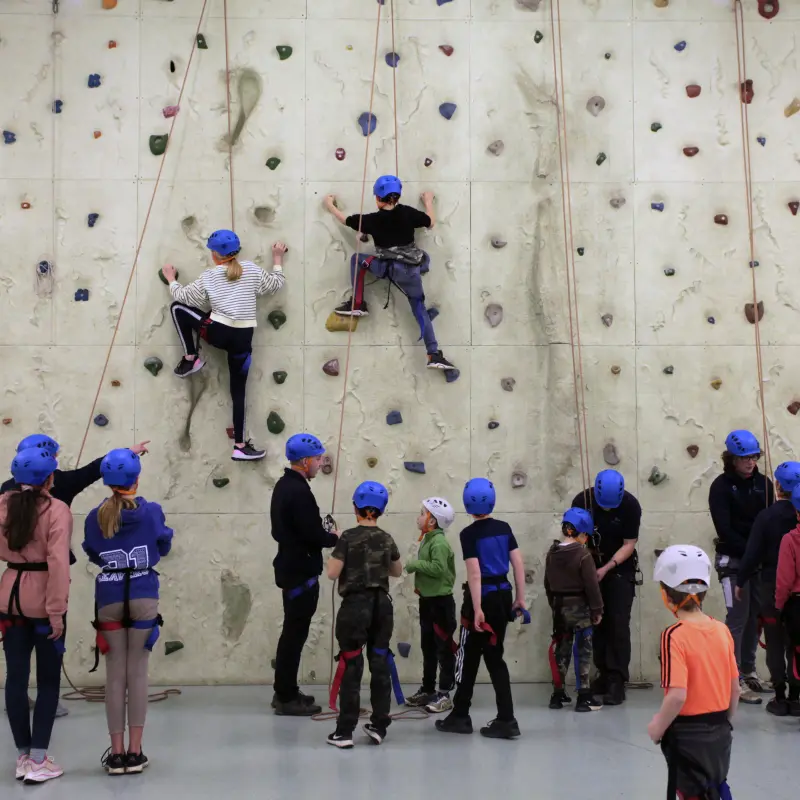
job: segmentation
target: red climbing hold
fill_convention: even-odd
[[[723,214],[717,214],[714,218],[714,222],[719,225],[726,226],[729,221],[727,215]]]
[[[692,147],[687,147],[683,148],[683,152],[685,156],[690,157],[690,158],[696,156],[699,152],[699,148],[695,146],[690,146]]]
[[[97,139],[101,138],[102,134],[103,133],[99,130],[95,130],[93,133],[93,137],[96,139]]]
[[[686,85],[686,93],[689,98],[695,98],[700,95],[702,90],[700,86],[696,84]]]
[[[754,96],[753,81],[750,79],[748,79],[741,84],[741,99],[743,103],[748,104],[752,102]]]
[[[787,409],[791,415],[797,415],[800,410],[800,401],[794,401],[788,405]],[[5,425],[5,419],[4,422]]]
[[[342,161],[346,158],[346,153],[345,149],[340,147],[341,148],[337,148],[335,152],[335,156],[338,161]]]
[[[230,440],[233,440],[235,436],[234,428],[229,426],[226,430],[227,435]]]
[[[761,16],[766,19],[772,19],[778,14],[780,9],[779,4],[779,0],[758,0],[758,11]]]
[[[800,207],[800,202],[796,201],[792,201],[788,203],[788,206],[794,216],[796,216]]]
[[[13,420],[11,419],[13,418],[3,418],[2,423],[3,425],[7,426],[11,424]]]
[[[180,105],[170,105],[165,107],[162,111],[163,116],[166,118],[170,118],[175,117],[178,113],[180,109]]]
[[[440,45],[439,48],[444,54],[444,55],[448,57],[452,56],[454,49],[451,45]]]
[[[109,40],[108,45],[108,49],[115,49],[117,46],[117,42],[114,40]]]

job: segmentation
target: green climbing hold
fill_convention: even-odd
[[[266,166],[273,171],[277,169],[281,162],[281,159],[274,157],[270,157],[266,162]]]
[[[539,43],[543,40],[544,36],[541,32],[541,31],[537,30],[535,33],[534,38],[534,42],[538,44]]]
[[[154,377],[157,376],[163,367],[163,363],[161,359],[157,357],[148,357],[144,362],[144,366]]]
[[[286,59],[290,58],[293,52],[293,47],[286,45],[279,45],[275,47],[281,61],[288,60]]]
[[[596,160],[596,165],[599,166],[603,164],[606,161],[607,157],[605,153],[604,152],[600,152],[597,157]]]
[[[282,310],[277,309],[270,312],[267,318],[270,323],[276,330],[283,326],[286,322],[287,318],[285,314]]]
[[[165,655],[169,656],[174,653],[183,649],[184,649],[184,644],[180,641],[166,641],[165,644]]]
[[[280,415],[273,411],[268,415],[267,422],[268,431],[276,435],[282,433],[285,428],[285,424]]]
[[[197,47],[204,50],[208,49],[208,45],[206,39],[202,33],[198,33],[196,37]]]
[[[274,371],[272,374],[274,380],[276,384],[282,385],[286,380],[289,374],[285,371]]]
[[[225,488],[231,481],[227,478],[214,478],[212,482],[216,488]]]
[[[651,131],[653,132],[657,132],[662,129],[663,126],[658,122],[655,122],[651,124]]]
[[[149,138],[149,147],[152,154],[156,156],[163,155],[167,147],[169,135],[167,134],[160,135],[151,135]]]
[[[164,285],[169,285],[169,283],[165,277],[162,269],[159,269],[158,274],[159,278]],[[179,277],[179,273],[176,269],[176,281]]]

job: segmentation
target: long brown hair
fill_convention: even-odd
[[[9,549],[13,552],[21,552],[33,539],[34,533],[39,517],[50,506],[50,498],[43,494],[46,486],[42,486],[23,491],[13,491],[9,493],[6,505],[6,518],[2,528],[8,543]]]
[[[137,508],[135,497],[126,495],[116,491],[114,491],[112,495],[103,502],[99,508],[97,514],[98,523],[104,538],[109,539],[113,538],[119,531],[122,521],[122,510],[132,510]]]

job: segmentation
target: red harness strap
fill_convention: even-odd
[[[433,629],[436,636],[446,643],[453,654],[457,653],[459,647],[452,635],[447,634],[438,624],[434,623]]]
[[[115,631],[124,629],[124,624],[120,621],[109,621],[107,622],[97,622],[93,624],[96,630],[96,646],[101,655],[106,655],[110,648],[108,642],[101,632],[106,631]]]
[[[371,256],[364,259],[358,266],[355,279],[353,304],[356,309],[360,308],[363,301],[364,293],[364,286],[366,274],[375,256]]]
[[[361,655],[362,649],[352,651],[340,652],[336,658],[338,665],[330,691],[329,702],[330,708],[334,711],[338,711],[336,703],[339,693],[347,662],[348,661]]]
[[[766,650],[766,644],[764,640],[762,640],[762,634],[766,626],[774,626],[778,625],[778,620],[773,617],[758,616],[758,643],[761,648]]]
[[[475,631],[472,622],[465,617],[462,616],[460,622],[462,628],[475,633],[486,633],[490,635],[490,639],[489,642],[490,646],[497,646],[497,636],[492,627],[488,623],[484,622],[481,631]]]
[[[554,686],[556,690],[561,690],[564,688],[561,679],[555,656],[555,652],[559,637],[554,636],[549,647],[548,654],[548,658],[552,676]]]

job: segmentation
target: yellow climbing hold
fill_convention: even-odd
[[[717,378],[717,379],[712,380],[710,385],[713,389],[718,390],[721,388],[722,384],[722,380]]]
[[[795,97],[784,110],[784,115],[788,118],[792,116],[800,111],[800,98]]]
[[[334,312],[331,312],[325,323],[326,329],[331,332],[346,332],[350,330],[354,331],[357,329],[358,321],[358,317],[347,317],[338,315]]]

